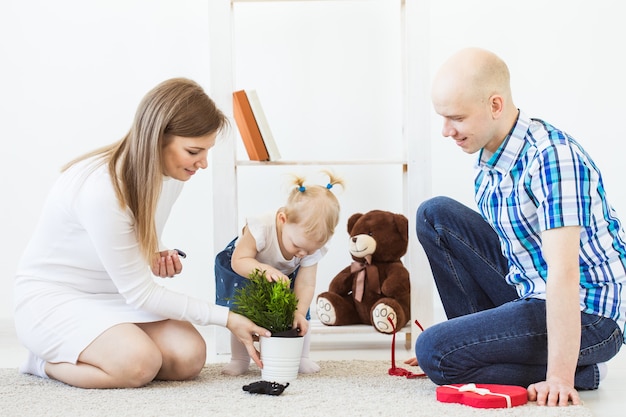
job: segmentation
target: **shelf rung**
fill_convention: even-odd
[[[269,166],[273,165],[277,166],[282,165],[399,165],[406,166],[408,161],[400,160],[351,160],[329,161],[317,161],[313,160],[309,161],[291,160],[264,161],[237,160],[235,165],[242,166]]]

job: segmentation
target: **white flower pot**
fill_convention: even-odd
[[[297,378],[302,351],[303,347],[304,337],[300,336],[296,337],[268,337],[260,336],[260,358],[263,363],[263,367],[261,371],[262,380],[284,384]]]

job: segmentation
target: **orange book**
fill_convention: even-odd
[[[233,112],[236,123],[250,160],[261,161],[265,161],[269,160],[269,155],[267,150],[260,130],[257,123],[245,90],[242,90],[233,92]]]
[[[245,90],[246,94],[259,129],[269,156],[269,161],[276,161],[282,158],[281,157],[280,153],[263,110],[259,97],[256,90]]]

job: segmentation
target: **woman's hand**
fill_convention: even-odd
[[[229,312],[226,326],[245,346],[250,356],[257,365],[261,368],[263,367],[260,357],[260,353],[255,349],[254,342],[260,336],[270,337],[271,333],[267,330],[254,324],[251,320],[241,315],[231,311]]]
[[[183,267],[178,254],[177,250],[167,250],[157,253],[154,257],[151,267],[153,275],[163,278],[169,278],[173,277],[181,272]]]

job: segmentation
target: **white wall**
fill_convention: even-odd
[[[118,139],[126,132],[141,96],[155,84],[174,75],[193,78],[209,90],[209,56],[206,0],[90,0],[5,0],[0,3],[0,120],[3,140],[0,169],[5,184],[0,213],[0,318],[12,316],[12,281],[17,262],[36,223],[45,195],[63,163],[82,152]],[[395,157],[398,131],[398,50],[393,44],[399,33],[395,15],[379,10],[380,0],[354,12],[348,9],[359,4],[347,1],[336,7],[325,2],[273,5],[289,13],[280,23],[274,10],[255,10],[238,36],[239,44],[266,45],[285,38],[285,30],[308,34],[306,39],[290,39],[277,50],[260,50],[266,58],[246,65],[242,54],[238,56],[237,84],[242,88],[257,88],[268,113],[276,139],[286,158],[341,159],[350,155],[365,159],[372,148],[379,157]],[[620,191],[626,145],[621,137],[621,116],[626,113],[622,39],[626,39],[626,30],[620,20],[626,11],[626,5],[621,1],[531,0],[518,4],[493,0],[430,0],[430,62],[425,63],[433,72],[446,57],[463,46],[482,46],[497,52],[510,64],[516,104],[532,116],[542,117],[571,133],[586,147],[603,170],[607,189],[617,210],[626,216],[626,194]],[[214,250],[212,242],[212,177],[209,169],[188,183],[173,213],[164,240],[189,252],[184,274],[169,285],[210,299],[213,287],[212,268]],[[319,266],[326,278],[349,262],[345,244],[345,219],[351,212],[379,208],[394,210],[400,206],[393,172],[375,174],[389,184],[389,189],[369,200],[371,172],[363,168],[345,169],[349,187],[339,195],[345,213],[332,244],[334,253]],[[472,199],[471,167],[475,158],[459,151],[448,139],[441,139],[439,118],[432,112],[433,193],[454,196],[471,205]],[[243,179],[239,192],[263,208],[273,207],[284,200],[284,184],[275,170],[245,172],[256,168],[242,168]],[[275,22],[260,32],[253,24],[256,17]],[[382,142],[354,143],[372,135]],[[347,107],[345,90],[356,99]],[[297,144],[291,139],[306,134],[305,141]],[[285,85],[301,86],[305,91],[286,89]],[[258,191],[267,186],[269,198]],[[341,38],[335,44],[330,34]],[[244,213],[252,203],[245,203]]]
[[[235,8],[234,31],[235,89],[257,89],[284,161],[403,160],[402,113],[402,74],[400,2],[388,1],[353,2],[349,1],[316,2],[238,3]],[[304,175],[311,183],[325,185],[328,180],[319,171],[328,167],[345,180],[345,188],[333,189],[342,205],[339,225],[331,242],[329,254],[318,264],[317,293],[327,290],[329,281],[352,261],[348,251],[347,219],[351,214],[376,209],[402,213],[402,164],[353,166],[320,164],[312,166],[293,165],[272,167],[238,166],[239,223],[243,226],[246,216],[277,208],[284,204],[289,190],[289,174]],[[248,159],[241,145],[238,149],[239,159]]]
[[[621,121],[626,113],[626,84],[623,79],[625,54],[621,44],[626,37],[626,28],[621,20],[626,12],[626,3],[616,0],[600,0],[593,2],[578,0],[566,0],[513,2],[493,0],[430,0],[431,18],[431,59],[430,66],[433,72],[453,51],[466,46],[478,46],[493,50],[507,62],[511,73],[515,104],[532,117],[541,117],[573,135],[587,150],[602,169],[609,197],[618,211],[626,220],[626,195],[622,187],[625,168],[626,143],[623,139]],[[450,139],[441,139],[439,119],[433,115],[433,190],[439,194],[449,194],[472,202],[472,178],[463,171],[457,175],[450,172],[448,167],[466,167],[475,162],[473,158],[459,151]]]
[[[80,0],[3,0],[0,4],[0,120],[2,142],[0,176],[5,182],[0,210],[0,317],[12,316],[12,282],[19,258],[34,228],[47,192],[63,164],[77,155],[121,138],[128,130],[137,105],[144,94],[161,80],[176,76],[190,77],[208,88],[209,64],[207,13],[208,7],[205,1],[189,0],[98,0],[85,2]],[[209,170],[197,176],[184,191],[177,207],[176,220],[167,227],[172,246],[181,246],[191,253],[186,263],[191,274],[180,280],[199,294],[208,293],[210,287],[206,269],[208,254],[204,256],[198,252],[213,250],[209,245],[212,223],[211,179]],[[193,235],[192,242],[187,245],[187,235]]]

